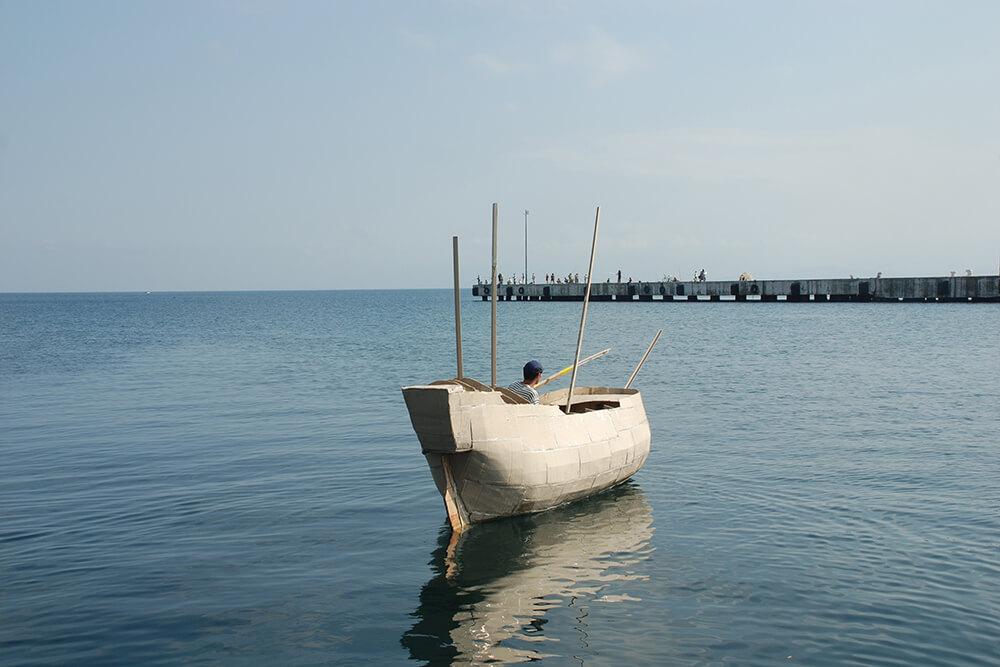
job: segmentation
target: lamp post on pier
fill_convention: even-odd
[[[528,285],[528,259],[527,261],[528,253],[528,216],[529,212],[526,208],[524,212],[525,220],[525,268],[523,278],[523,283]]]

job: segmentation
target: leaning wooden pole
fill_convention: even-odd
[[[569,366],[539,382],[535,387],[536,390],[550,382],[559,378],[573,370],[574,366]],[[577,366],[581,366],[610,352],[612,348],[608,348],[604,350],[579,361]]]
[[[633,381],[646,360],[649,354],[662,332],[661,328],[654,337],[650,345],[631,376],[625,386],[627,390]]]
[[[589,267],[586,277],[586,287],[580,327],[573,368],[565,411],[569,415],[571,408],[571,403],[575,385],[581,350],[588,305],[590,296],[597,236],[598,232],[600,212],[600,208],[598,205],[596,213]]]
[[[444,498],[450,525],[454,533],[462,533],[470,524],[468,514],[459,496],[450,463],[450,459],[452,455],[442,454],[441,459],[445,482]]]
[[[491,387],[497,387],[497,267],[497,240],[498,218],[498,204],[494,202],[493,207],[492,230],[492,267],[491,290],[492,307],[491,334]]]
[[[462,338],[460,300],[460,293],[461,291],[459,269],[459,241],[458,236],[453,236],[453,254],[455,317],[457,366],[457,378],[464,378],[463,365]]]

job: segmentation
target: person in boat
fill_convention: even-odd
[[[532,360],[527,363],[523,368],[523,380],[512,383],[508,388],[534,405],[539,403],[539,394],[534,387],[541,381],[543,370],[542,366],[538,361]]]

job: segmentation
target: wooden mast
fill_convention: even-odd
[[[492,305],[491,336],[491,387],[496,387],[497,379],[497,239],[498,217],[498,204],[493,202],[492,235],[492,267],[491,290]]]
[[[455,318],[456,336],[457,378],[464,378],[463,363],[461,319],[460,302],[459,249],[459,241],[458,236],[453,236],[453,255]]]
[[[581,350],[588,305],[591,288],[593,269],[599,223],[600,212],[600,208],[598,205],[596,213],[589,267],[586,277],[586,287],[580,327],[570,384],[565,411],[568,415],[570,413],[572,397],[575,385]]]

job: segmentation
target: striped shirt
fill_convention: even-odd
[[[508,389],[514,392],[528,401],[533,404],[539,404],[539,396],[536,390],[532,387],[527,385],[520,381],[517,381],[509,385]]]

